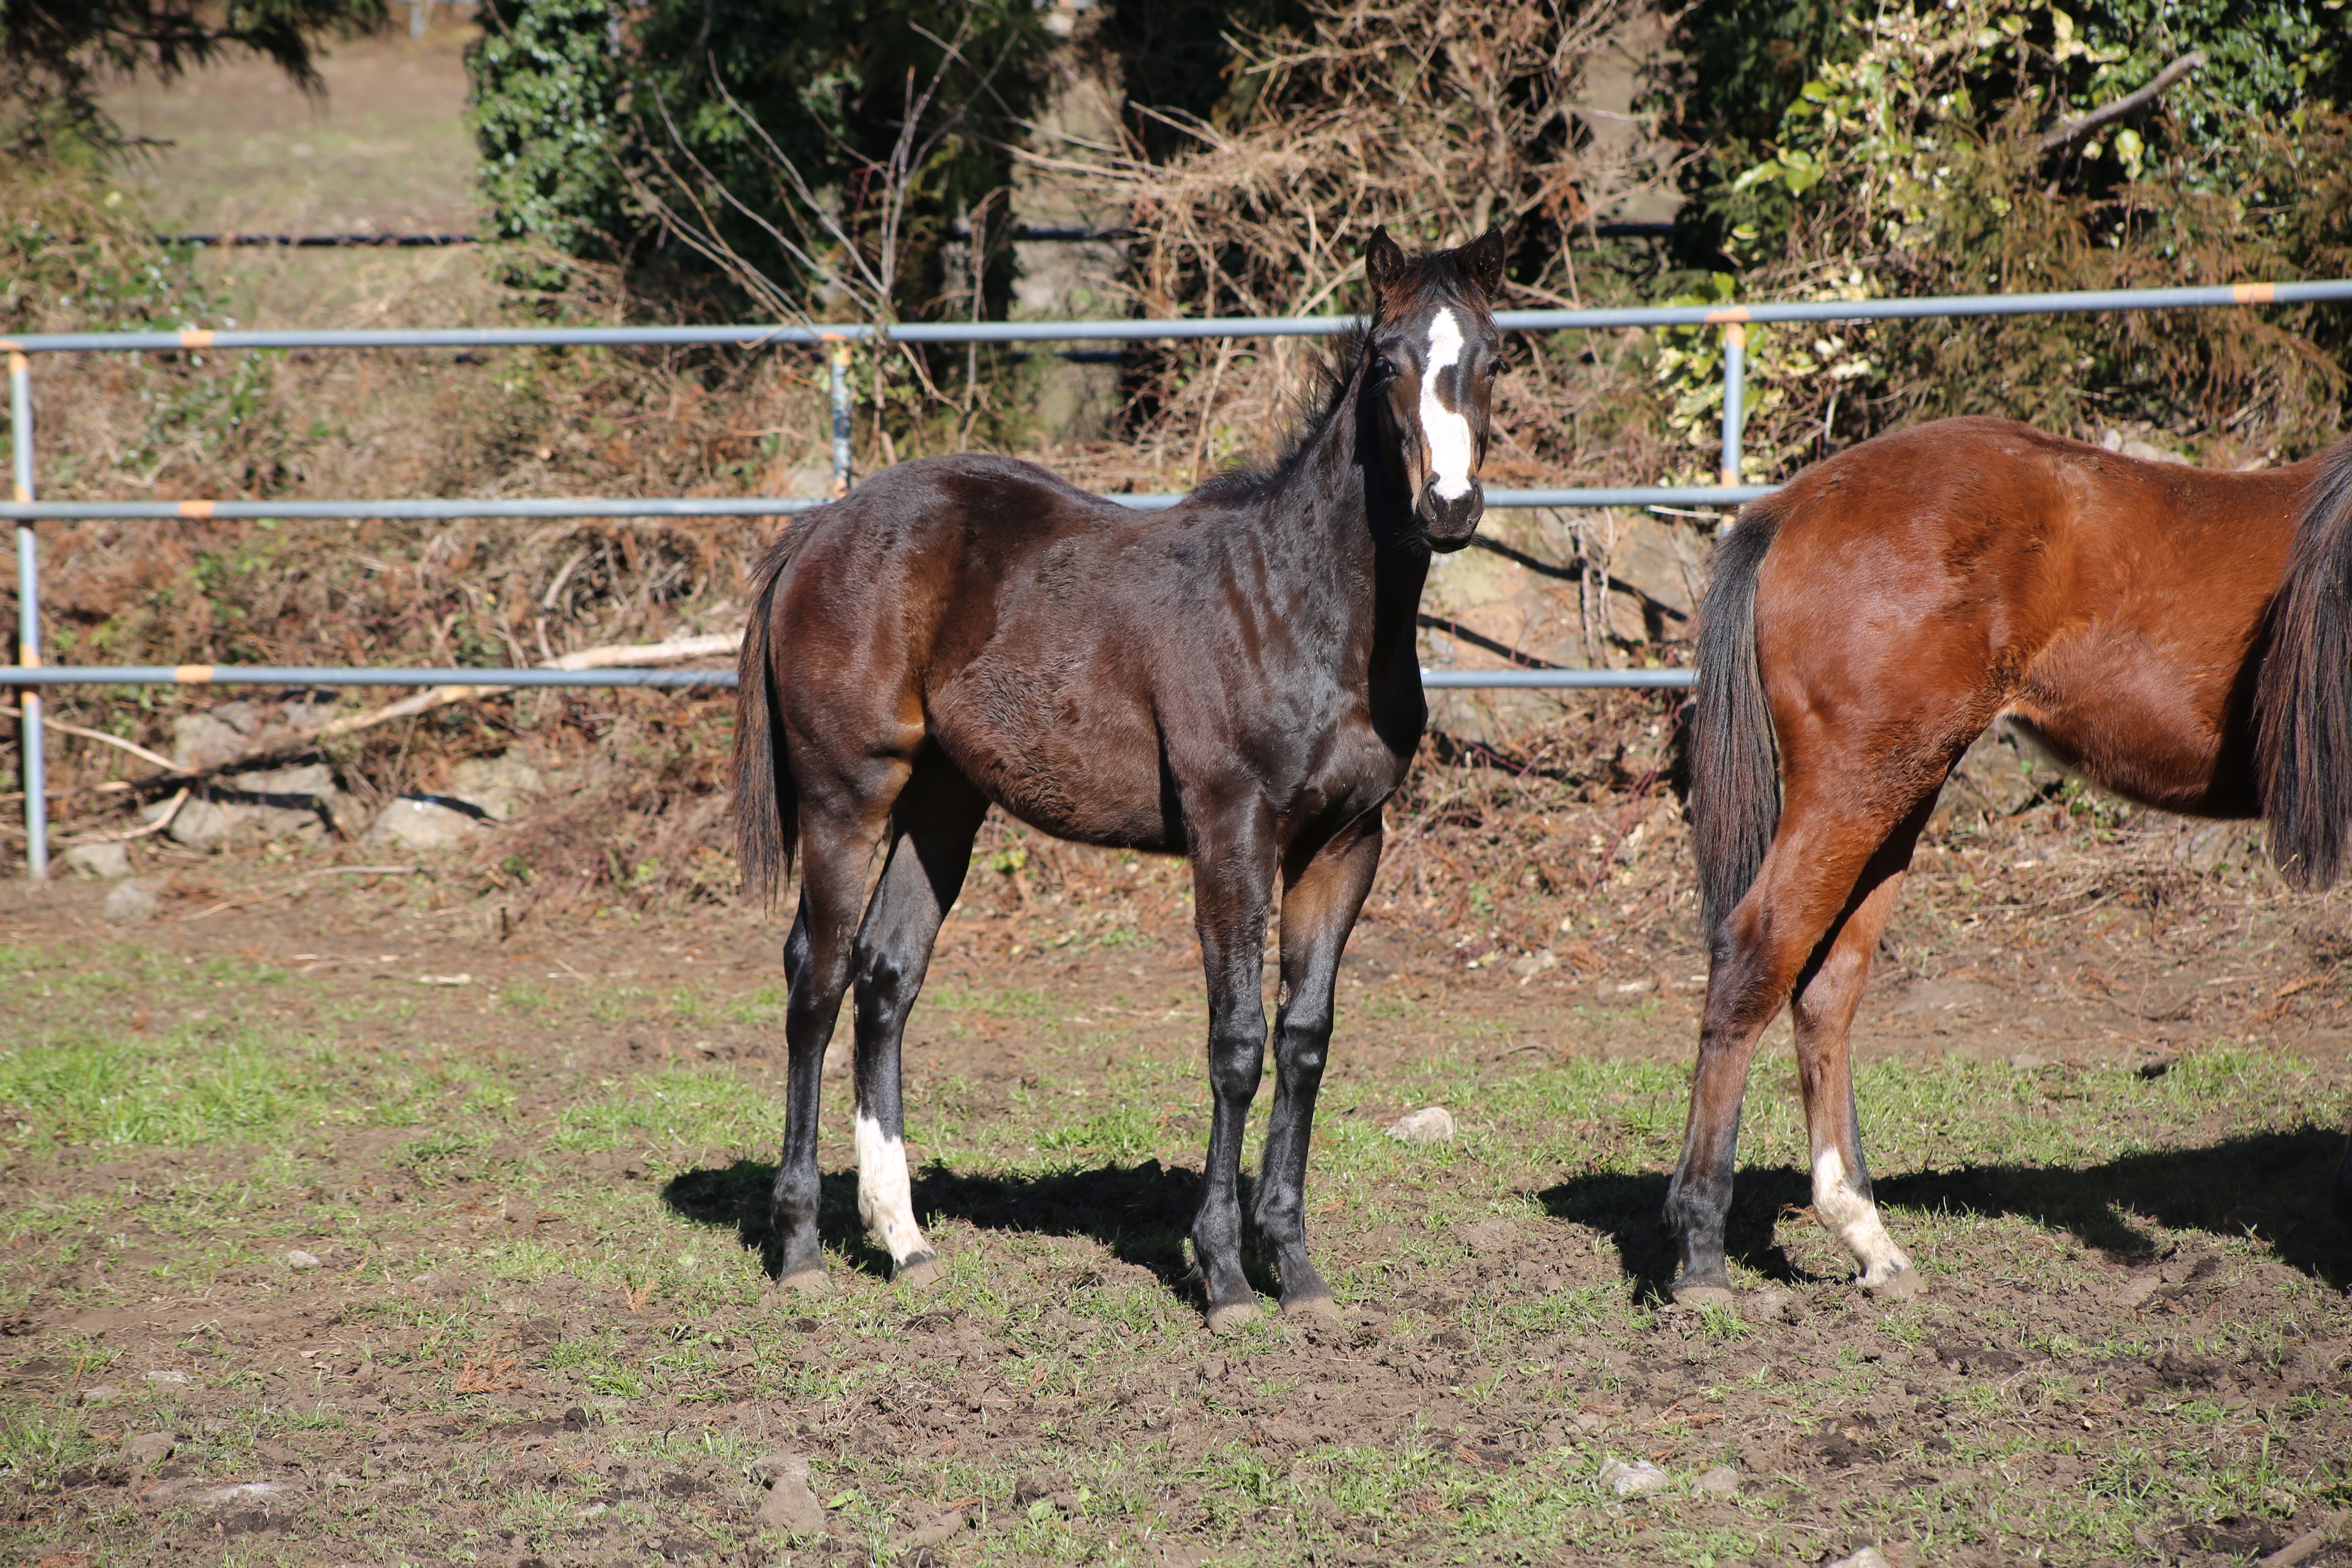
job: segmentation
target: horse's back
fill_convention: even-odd
[[[1951,751],[2004,710],[2030,724],[2060,757],[2124,795],[2177,810],[2241,816],[2253,809],[2247,751],[2246,672],[2294,531],[2307,478],[2297,469],[2234,474],[2134,458],[1999,419],[1940,420],[1862,444],[1806,471],[1768,502],[1778,531],[1758,583],[1757,638],[1766,671],[1780,670],[1780,705],[1818,711],[1825,701],[1900,716],[1888,731],[1913,737],[1901,744]]]
[[[996,804],[1045,831],[1083,841],[1163,847],[1168,827],[1151,698],[1154,650],[1165,642],[1135,590],[1150,554],[1150,522],[1019,460],[974,454],[897,464],[814,516],[774,608],[786,710],[807,715],[796,728],[839,738],[845,755],[866,752],[905,761],[930,744]]]

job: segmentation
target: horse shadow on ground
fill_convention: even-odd
[[[2330,1212],[2335,1171],[2347,1145],[2339,1129],[2308,1124],[2293,1130],[2240,1136],[2200,1148],[2145,1152],[2087,1166],[1988,1165],[1909,1173],[1874,1182],[1898,1244],[1907,1245],[1902,1210],[1986,1216],[2016,1215],[2068,1234],[2120,1265],[2152,1260],[2157,1245],[2141,1222],[2221,1236],[2256,1235],[2270,1244],[2279,1261],[2340,1291],[2352,1284],[2352,1237]],[[1587,1175],[1559,1184],[1538,1194],[1550,1215],[1610,1235],[1641,1298],[1664,1300],[1679,1257],[1662,1220],[1668,1176],[1661,1173]],[[1726,1256],[1775,1280],[1795,1283],[1814,1278],[1794,1265],[1774,1240],[1775,1219],[1811,1202],[1809,1174],[1782,1166],[1739,1172],[1727,1224]]]
[[[1040,1174],[971,1175],[934,1163],[917,1173],[911,1189],[918,1218],[928,1226],[960,1219],[985,1231],[1091,1237],[1122,1262],[1149,1269],[1174,1292],[1197,1295],[1196,1275],[1186,1251],[1186,1239],[1201,1193],[1199,1173],[1147,1162]],[[687,1171],[663,1187],[662,1201],[675,1213],[703,1225],[733,1229],[741,1247],[759,1254],[772,1278],[780,1264],[769,1230],[769,1209],[776,1165],[745,1158],[724,1168]],[[821,1241],[862,1272],[887,1278],[889,1259],[868,1242],[856,1208],[856,1174],[845,1170],[821,1175],[819,1226]],[[1254,1258],[1247,1263],[1254,1285],[1274,1291],[1273,1276]],[[1250,1198],[1245,1176],[1242,1202],[1246,1214]]]

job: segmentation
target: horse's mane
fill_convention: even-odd
[[[1306,384],[1293,398],[1289,431],[1272,457],[1261,462],[1238,464],[1204,481],[1193,493],[1201,499],[1229,502],[1254,500],[1284,484],[1349,402],[1349,390],[1364,351],[1366,330],[1353,325],[1329,341],[1328,348],[1309,357]]]

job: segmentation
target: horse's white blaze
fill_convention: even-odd
[[[1433,312],[1429,330],[1427,354],[1421,383],[1419,414],[1425,447],[1429,454],[1434,494],[1443,500],[1459,500],[1469,492],[1475,447],[1465,416],[1447,408],[1438,398],[1436,385],[1439,373],[1458,363],[1465,341],[1452,309],[1440,307]]]
[[[1850,1184],[1839,1151],[1833,1147],[1820,1152],[1812,1165],[1814,1210],[1827,1228],[1847,1247],[1863,1268],[1862,1282],[1877,1285],[1911,1267],[1911,1259],[1891,1240],[1874,1203]]]
[[[903,1141],[888,1133],[861,1108],[855,1118],[855,1139],[859,1168],[858,1208],[871,1238],[898,1262],[930,1249],[914,1216]]]

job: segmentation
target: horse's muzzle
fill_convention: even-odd
[[[1449,500],[1438,497],[1433,483],[1423,485],[1414,512],[1430,548],[1436,552],[1453,552],[1469,544],[1484,515],[1483,486],[1474,479],[1464,495]]]

